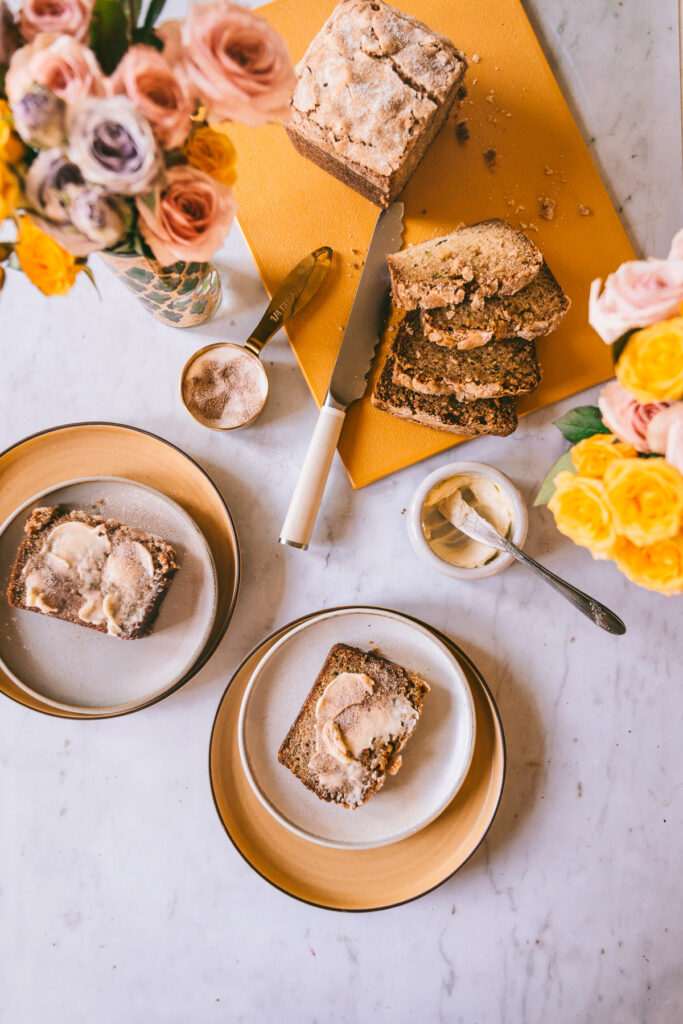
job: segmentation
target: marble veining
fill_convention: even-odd
[[[598,1022],[670,1024],[683,1018],[679,876],[682,861],[679,603],[636,589],[609,564],[598,564],[555,532],[546,510],[531,510],[528,551],[620,612],[629,627],[624,639],[601,633],[518,566],[472,585],[427,573],[408,545],[404,512],[414,488],[429,470],[450,460],[447,453],[354,494],[335,463],[312,548],[305,555],[275,543],[315,417],[314,406],[282,335],[264,353],[272,386],[269,404],[254,428],[231,436],[207,432],[182,410],[176,384],[188,354],[211,339],[245,337],[263,309],[264,294],[237,229],[220,257],[228,293],[219,318],[189,333],[153,323],[101,265],[96,268],[102,303],[84,278],[64,301],[46,301],[13,273],[0,302],[2,357],[1,447],[56,423],[94,418],[134,423],[183,446],[209,470],[231,505],[243,547],[245,583],[233,623],[217,655],[190,685],[153,709],[122,719],[90,724],[47,718],[0,700],[0,1020],[9,1024],[116,1024],[130,1022],[432,1022],[483,1024]],[[233,851],[215,815],[207,781],[207,745],[216,705],[234,665],[271,628],[313,608],[355,602],[384,604],[415,614],[452,634],[472,656],[492,685],[505,725],[510,766],[501,807],[487,840],[456,876],[424,899],[381,915],[334,915],[299,904],[266,885]],[[527,8],[638,249],[663,256],[673,231],[683,223],[676,3],[529,0]],[[526,418],[511,439],[479,439],[457,453],[502,467],[530,500],[545,469],[563,448],[551,421],[574,399]]]

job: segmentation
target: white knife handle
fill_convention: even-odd
[[[345,412],[325,405],[321,409],[289,507],[279,539],[280,543],[303,549],[307,548],[316,520],[345,416]]]

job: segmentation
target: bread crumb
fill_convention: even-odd
[[[534,222],[530,222],[528,226],[528,229],[534,231],[534,232],[538,232],[538,227]]]
[[[538,196],[539,210],[539,214],[542,219],[549,221],[553,220],[555,216],[556,204],[555,200],[547,196]]]
[[[497,161],[497,152],[493,149],[488,149],[482,152],[484,162],[488,170],[492,172],[495,168]]]
[[[355,248],[351,248],[351,253],[354,255],[360,255],[361,251]]]
[[[593,210],[589,207],[582,204],[578,204],[578,212],[580,216],[593,216]]]
[[[509,199],[511,200],[507,200],[506,205],[509,207],[511,207],[515,205],[515,200],[513,199]]]
[[[554,174],[555,172],[553,169],[546,165],[544,165],[544,173],[549,176]]]
[[[525,206],[521,204],[520,204],[516,206],[515,212],[518,214],[524,211],[525,210]]]
[[[458,88],[456,95],[457,99],[461,101],[462,100],[467,97],[468,93],[466,86],[462,85]]]
[[[492,89],[486,97],[486,101],[490,103],[494,102],[495,93]]]
[[[459,142],[466,142],[469,138],[469,131],[467,123],[468,121],[464,120],[457,123],[456,128],[456,136]]]
[[[480,55],[476,54],[475,52],[472,56],[472,61],[477,64],[480,63],[481,59]]]

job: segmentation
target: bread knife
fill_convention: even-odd
[[[404,206],[402,202],[395,202],[387,209],[380,212],[373,233],[363,269],[328,389],[289,507],[279,539],[280,543],[304,550],[308,547],[347,410],[351,403],[363,396],[366,388],[366,380],[373,358],[385,317],[389,285],[386,255],[401,248]]]

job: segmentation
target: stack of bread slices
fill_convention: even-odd
[[[517,398],[533,391],[541,381],[534,340],[556,329],[570,304],[539,251],[527,236],[502,220],[489,220],[409,248],[388,257],[393,303],[406,311],[372,395],[372,404],[394,415],[446,431],[467,435],[486,434],[507,435],[517,428]]]

